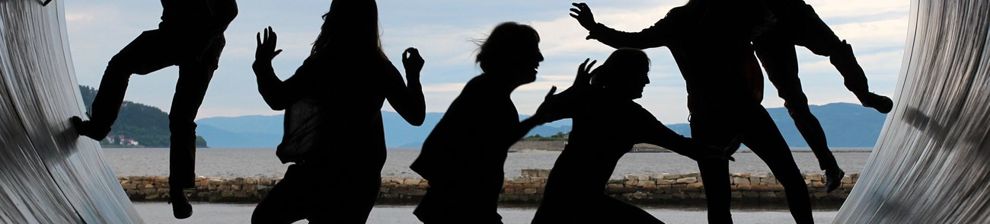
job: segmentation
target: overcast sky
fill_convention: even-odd
[[[406,47],[414,46],[420,49],[427,62],[422,77],[429,112],[444,112],[466,81],[480,73],[480,69],[473,62],[477,47],[474,41],[485,38],[487,33],[500,22],[515,21],[534,26],[542,36],[541,48],[546,59],[541,65],[538,80],[517,90],[513,96],[520,113],[531,114],[552,85],[564,88],[570,85],[578,64],[585,58],[604,60],[612,49],[597,42],[585,40],[586,32],[567,14],[571,1],[549,0],[510,0],[488,1],[466,0],[381,0],[379,6],[385,51],[395,64],[400,65],[400,54]],[[295,0],[287,1],[240,0],[239,5],[240,14],[226,32],[227,44],[203,105],[200,110],[199,117],[277,114],[266,106],[257,91],[251,65],[255,45],[254,34],[271,25],[280,36],[278,47],[285,50],[275,61],[276,72],[285,80],[305,59],[322,22],[321,17],[329,7],[330,1]],[[908,22],[909,1],[889,0],[807,0],[842,39],[847,39],[853,46],[875,92],[887,95],[893,93],[897,79]],[[65,1],[71,47],[77,77],[81,85],[98,86],[107,61],[142,31],[156,28],[161,14],[160,2],[150,0],[126,1],[88,0],[84,1]],[[664,123],[685,123],[688,116],[684,83],[667,48],[647,50],[653,62],[650,77],[652,81],[640,102]],[[650,25],[665,15],[670,8],[683,4],[686,0],[587,0],[599,22],[621,30],[637,31]],[[798,48],[801,77],[811,104],[825,104],[835,102],[859,102],[844,87],[840,76],[824,57],[815,56],[803,48]],[[177,76],[177,69],[173,67],[144,76],[134,76],[125,99],[152,105],[168,111]],[[767,81],[766,96],[763,104],[768,107],[783,106],[774,89]]]

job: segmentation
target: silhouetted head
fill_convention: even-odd
[[[646,85],[650,83],[648,76],[650,65],[650,59],[642,50],[625,48],[614,51],[605,62],[594,71],[591,82],[592,86],[599,88],[607,94],[623,98],[634,99],[640,98]]]
[[[477,60],[481,68],[486,74],[509,75],[513,77],[508,77],[521,84],[529,83],[535,81],[539,63],[545,59],[539,49],[540,37],[536,30],[529,26],[511,22],[507,22],[496,26],[487,39],[481,45]]]
[[[315,53],[325,49],[330,49],[331,52],[338,52],[345,53],[375,51],[384,56],[381,49],[377,3],[373,0],[333,0],[329,10],[323,17],[324,21],[321,31],[313,45],[311,53]]]

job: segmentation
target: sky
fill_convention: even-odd
[[[517,89],[512,97],[520,113],[532,114],[552,86],[563,89],[570,86],[578,65],[586,58],[604,60],[613,49],[592,40],[584,40],[587,33],[568,15],[571,1],[549,0],[508,0],[490,1],[468,0],[379,0],[378,4],[384,50],[392,61],[401,68],[401,52],[408,47],[418,47],[426,61],[422,76],[428,112],[444,112],[469,79],[482,72],[473,61],[478,49],[476,42],[484,39],[494,26],[504,21],[513,21],[534,26],[542,36],[541,49],[546,59],[540,66],[537,81]],[[279,34],[278,47],[285,51],[272,62],[280,78],[287,79],[306,57],[322,23],[321,16],[329,9],[330,1],[295,0],[286,1],[240,0],[238,16],[226,31],[227,45],[197,118],[224,116],[269,115],[282,113],[268,108],[258,92],[251,65],[255,48],[255,34],[269,25]],[[866,72],[872,91],[886,95],[893,94],[897,81],[908,24],[909,1],[881,0],[807,0],[839,36],[851,43]],[[108,60],[142,31],[157,28],[162,9],[159,1],[144,0],[136,1],[87,0],[83,1],[64,1],[75,70],[80,84],[97,87]],[[650,76],[651,82],[638,102],[665,123],[686,123],[687,117],[685,84],[667,48],[646,50],[652,61]],[[684,4],[686,0],[587,0],[598,22],[620,30],[637,31],[649,26],[664,16],[670,8]],[[803,86],[811,104],[842,102],[858,103],[854,95],[844,89],[841,77],[827,59],[799,47],[798,52]],[[132,76],[125,100],[147,104],[169,111],[179,69],[172,67],[143,76]],[[784,104],[767,80],[764,107],[780,107]],[[386,105],[383,110],[393,110]]]

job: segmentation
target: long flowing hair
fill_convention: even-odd
[[[386,58],[381,46],[377,3],[373,0],[334,0],[331,4],[329,11],[323,15],[324,22],[321,27],[321,31],[314,43],[311,52],[313,54],[328,52],[328,54],[350,54],[373,51],[381,57]]]

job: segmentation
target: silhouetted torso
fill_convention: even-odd
[[[479,175],[492,178],[502,179],[503,175],[502,167],[507,156],[508,150],[514,140],[509,139],[520,128],[519,116],[507,90],[496,88],[502,85],[492,84],[495,80],[487,75],[481,75],[474,78],[466,84],[462,93],[455,99],[442,119],[425,141],[420,155],[411,167],[415,171],[428,180],[435,181],[442,179],[446,181],[466,175]]]
[[[670,50],[686,82],[689,99],[689,108],[693,113],[702,111],[725,110],[741,105],[759,103],[753,96],[754,88],[759,87],[748,77],[754,74],[743,72],[757,69],[751,41],[752,29],[741,28],[744,22],[727,23],[725,18],[709,16],[714,13],[705,11],[698,6],[688,6],[673,8],[664,18],[651,27],[637,33],[619,32],[603,26],[591,30],[591,35],[603,43],[617,48],[628,47],[641,49],[665,46]]]
[[[634,145],[640,143],[656,144],[683,154],[699,155],[699,145],[694,144],[688,139],[674,133],[638,104],[627,98],[610,96],[598,90],[577,94],[562,93],[554,107],[561,110],[573,119],[573,128],[564,150],[556,161],[547,181],[543,200],[533,220],[533,224],[554,223],[662,223],[653,216],[638,208],[605,195],[607,184],[620,158],[631,150]]]
[[[322,119],[315,129],[318,133],[314,146],[305,157],[306,162],[326,163],[351,166],[374,167],[379,170],[384,162],[386,150],[382,120],[380,111],[386,96],[386,88],[391,84],[403,84],[396,68],[391,63],[374,54],[338,56],[329,56],[317,54],[308,58],[292,77],[285,81],[281,91],[275,94],[288,105],[300,99],[314,99],[322,108],[319,115]]]
[[[649,112],[638,104],[628,99],[620,99],[597,93],[580,99],[572,98],[566,101],[582,105],[569,105],[574,125],[567,144],[555,163],[546,187],[545,201],[564,200],[581,200],[575,197],[602,195],[605,188],[620,158],[631,150],[636,143],[655,143],[654,139],[664,139],[667,144],[674,145],[685,143],[687,139],[669,130]]]

